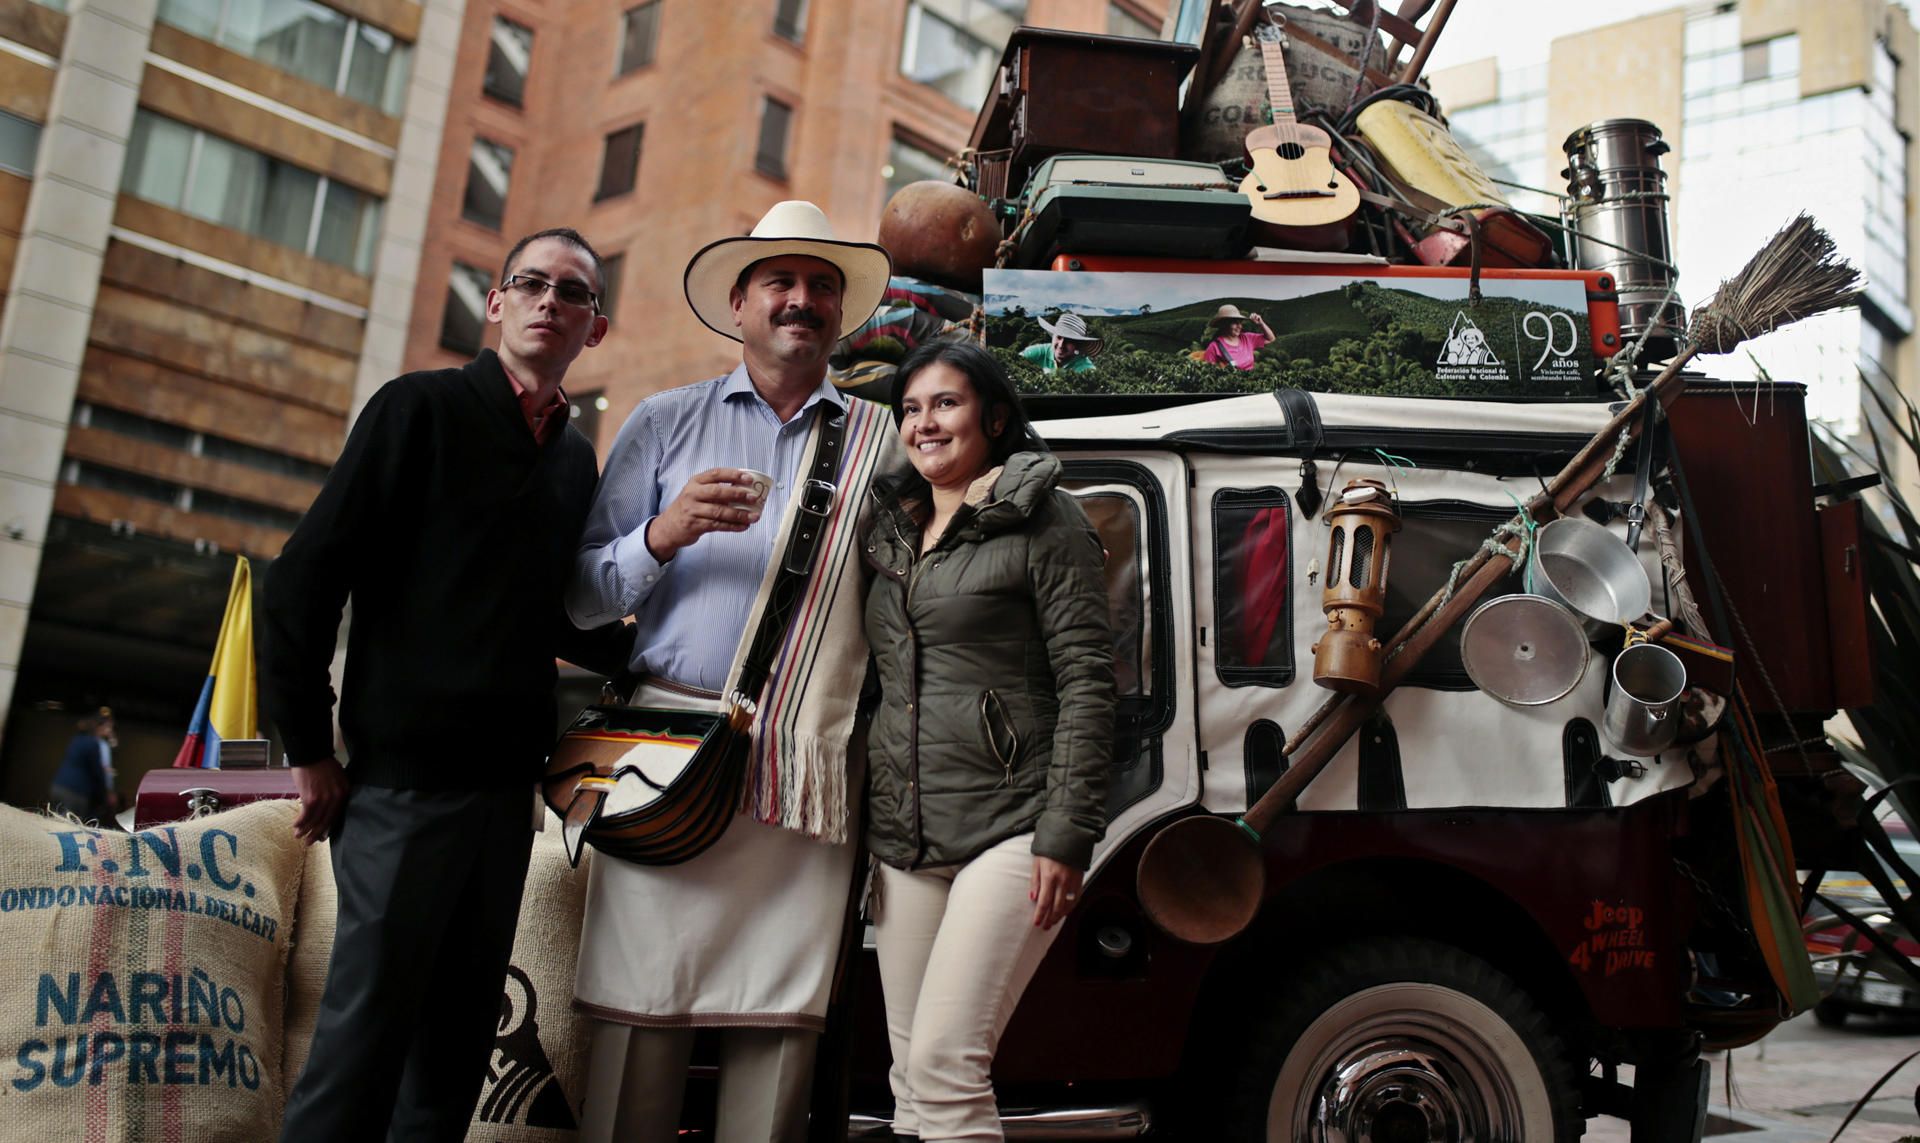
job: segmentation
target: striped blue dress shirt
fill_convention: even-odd
[[[642,401],[623,425],[611,449],[582,536],[565,603],[574,622],[585,629],[630,615],[638,622],[631,669],[709,690],[721,690],[739,642],[804,455],[817,404],[823,400],[845,409],[846,398],[824,379],[796,416],[784,425],[755,389],[742,364],[727,376],[658,393]],[[741,533],[707,533],[662,565],[644,544],[645,528],[698,473],[716,467],[754,468],[776,478],[760,520]]]

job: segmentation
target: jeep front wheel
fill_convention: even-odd
[[[1279,1143],[1313,1139],[1369,1139],[1378,1141],[1503,1140],[1573,1143],[1582,1129],[1571,1066],[1539,1008],[1511,980],[1487,963],[1456,948],[1427,940],[1398,939],[1363,942],[1335,950],[1297,980],[1282,987],[1267,1020],[1256,1030],[1232,1097],[1235,1139]]]

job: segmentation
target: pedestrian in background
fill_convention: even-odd
[[[114,783],[111,748],[118,743],[114,737],[115,722],[110,708],[101,707],[78,721],[76,734],[67,747],[62,763],[53,779],[49,795],[50,806],[55,812],[73,816],[91,825],[108,819],[119,809],[119,799]]]

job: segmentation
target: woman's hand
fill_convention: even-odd
[[[1035,855],[1030,880],[1030,899],[1035,902],[1034,925],[1048,930],[1063,919],[1073,909],[1083,883],[1083,872],[1054,859]]]

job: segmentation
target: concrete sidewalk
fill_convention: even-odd
[[[1868,1089],[1899,1062],[1920,1049],[1920,1024],[1853,1018],[1844,1029],[1823,1028],[1807,1013],[1781,1027],[1756,1044],[1710,1057],[1713,1069],[1713,1102],[1706,1137],[1746,1143],[1826,1143]],[[1920,1137],[1920,1112],[1915,1112],[1916,1085],[1920,1085],[1920,1057],[1896,1071],[1839,1136],[1839,1143],[1895,1143],[1910,1136]],[[1586,1143],[1627,1143],[1626,1123],[1604,1117],[1589,1120]]]

